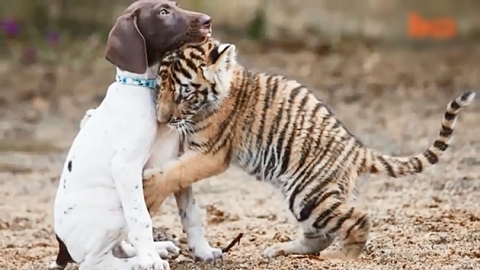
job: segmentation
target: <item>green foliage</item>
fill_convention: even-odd
[[[265,14],[261,9],[257,10],[255,15],[247,29],[247,36],[252,39],[257,40],[262,39],[265,35]]]

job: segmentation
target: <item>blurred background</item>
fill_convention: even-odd
[[[391,154],[413,153],[428,146],[438,131],[439,121],[448,101],[467,89],[480,90],[480,1],[475,0],[177,0],[183,8],[204,12],[212,16],[214,37],[237,44],[240,62],[248,67],[283,74],[309,85],[319,98],[330,104],[343,122],[368,145]],[[113,81],[115,68],[103,58],[106,36],[117,17],[132,0],[0,0],[0,199],[0,229],[25,231],[52,246],[50,231],[49,209],[64,158],[86,109],[96,107],[101,101],[109,84]],[[462,116],[460,142],[454,153],[468,153],[474,156],[479,145],[480,106],[474,105]],[[19,233],[4,233],[2,245],[25,248],[32,240]],[[479,172],[477,159],[467,155],[461,159],[448,160],[454,171],[463,165],[471,173]],[[463,177],[452,175],[449,179],[462,179],[453,186],[465,192],[474,186],[477,176]],[[395,195],[381,184],[373,189],[392,199]],[[440,177],[437,182],[423,185],[425,189],[445,185],[449,180]],[[447,200],[475,203],[457,194]],[[403,194],[416,194],[412,187],[403,186]],[[442,40],[427,34],[443,33]],[[373,211],[383,211],[382,205]],[[428,31],[433,23],[436,30]]]
[[[350,101],[369,93],[400,91],[399,87],[408,91],[452,96],[451,91],[478,86],[479,82],[475,45],[480,36],[480,2],[473,0],[406,0],[370,0],[366,1],[344,0],[178,0],[182,7],[208,13],[214,18],[214,35],[222,40],[236,43],[240,48],[241,59],[249,66],[291,76],[319,90],[322,97],[333,103],[336,96],[345,94]],[[47,118],[77,122],[85,108],[99,103],[113,77],[114,68],[104,60],[102,54],[109,29],[131,0],[84,0],[80,1],[54,0],[5,0],[0,2],[0,106],[4,108],[16,108],[2,113],[2,119],[6,119],[5,112],[21,118],[17,122],[0,126],[0,139],[8,140],[7,145],[18,144],[21,138],[30,138],[32,126]],[[422,20],[447,19],[455,23],[455,33],[443,40],[428,37],[423,40],[409,36],[409,28],[413,27],[409,17],[413,12]],[[47,132],[47,139],[52,139],[52,133]]]

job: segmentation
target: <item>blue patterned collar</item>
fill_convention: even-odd
[[[116,75],[116,82],[126,85],[140,86],[149,88],[155,90],[157,89],[157,83],[156,79],[146,79],[134,78],[118,75]]]

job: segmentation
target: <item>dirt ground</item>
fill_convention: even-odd
[[[420,175],[401,179],[390,179],[384,176],[368,177],[358,202],[370,212],[373,223],[369,240],[364,252],[358,260],[349,262],[333,261],[320,261],[312,257],[280,257],[267,262],[262,257],[263,250],[271,244],[296,237],[298,228],[278,193],[267,184],[257,182],[236,169],[194,185],[197,199],[201,206],[208,239],[214,246],[225,247],[238,233],[245,233],[240,243],[214,265],[193,263],[185,247],[185,236],[182,232],[174,201],[170,197],[160,214],[153,218],[156,229],[161,234],[178,242],[186,253],[171,261],[171,269],[427,269],[480,269],[480,105],[480,101],[461,112],[457,126],[455,143],[437,166]],[[467,89],[480,89],[480,50],[472,48],[426,50],[413,52],[372,48],[353,44],[346,44],[321,52],[287,52],[279,50],[265,51],[247,43],[239,45],[240,61],[256,68],[276,71],[297,79],[317,89],[318,96],[330,104],[343,123],[367,145],[390,154],[407,155],[416,153],[428,147],[438,133],[441,117],[448,101]],[[38,93],[40,67],[12,67],[4,63],[0,65],[2,91],[0,97],[0,269],[45,269],[44,265],[54,257],[57,248],[52,229],[52,204],[61,168],[69,145],[78,130],[78,124],[85,110],[98,104],[113,75],[113,68],[99,58],[98,63],[84,72],[83,76],[64,67],[58,71],[57,93],[61,93],[56,111],[51,109],[52,101]],[[73,264],[68,269],[77,269]]]

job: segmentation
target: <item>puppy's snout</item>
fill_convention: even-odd
[[[205,14],[202,14],[198,19],[198,21],[199,25],[205,28],[210,28],[211,26],[212,18],[209,16]]]

